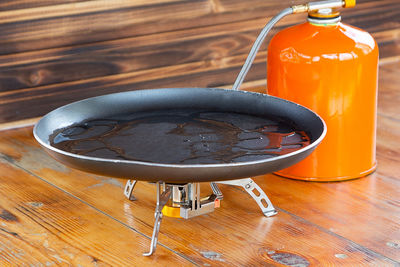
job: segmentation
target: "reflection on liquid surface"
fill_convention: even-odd
[[[241,162],[260,160],[286,154],[299,149],[310,144],[310,139],[305,132],[296,130],[289,122],[278,119],[272,119],[250,115],[234,113],[191,109],[175,109],[140,112],[101,119],[87,121],[81,124],[55,131],[50,138],[51,145],[59,149],[76,154],[107,159],[118,159],[170,164],[207,164]]]

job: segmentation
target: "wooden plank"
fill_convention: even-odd
[[[385,29],[393,29],[400,26],[400,18],[394,14],[392,8],[396,8],[398,1],[376,2],[372,2],[366,3],[362,6],[358,5],[354,8],[348,9],[343,9],[341,13],[343,20],[346,23],[359,27],[371,33],[377,32],[381,31]]]
[[[171,48],[175,45],[180,45],[179,50],[183,48],[181,43],[187,43],[193,46],[192,42],[202,42],[202,45],[206,44],[208,40],[212,41],[215,39],[222,43],[227,42],[226,37],[237,39],[236,35],[253,33],[253,31],[260,31],[266,22],[265,18],[261,18],[219,25],[213,25],[205,27],[152,34],[147,35],[109,41],[99,42],[92,44],[81,45],[77,47],[72,46],[12,54],[0,55],[0,66],[2,71],[8,68],[17,66],[19,68],[29,64],[41,64],[53,61],[75,61],[78,56],[84,59],[91,57],[98,57],[103,58],[102,54],[107,54],[107,60],[114,62],[118,60],[124,60],[126,56],[130,60],[135,58],[130,54],[136,50],[147,50],[150,57],[152,53],[157,53],[157,50],[167,47]],[[246,41],[250,44],[244,44],[242,40],[239,44],[249,46],[256,38],[252,36]],[[206,58],[196,58],[191,61],[201,61]],[[391,40],[388,33],[386,39]],[[212,43],[208,43],[207,46],[212,46]],[[217,57],[221,57],[226,54],[222,54]],[[191,51],[192,49],[184,49]],[[283,27],[289,24],[284,24]],[[227,49],[227,52],[231,51]]]
[[[30,126],[34,125],[34,124],[41,118],[38,117],[34,118],[23,120],[16,121],[4,123],[0,123],[0,131],[3,130],[13,129],[18,128]]]
[[[183,22],[212,12],[210,5],[207,0],[175,2],[149,6],[118,9],[118,6],[101,11],[90,13],[74,14],[57,17],[52,17],[49,13],[46,18],[0,24],[0,30],[8,39],[0,41],[2,47],[0,54],[35,50],[54,47],[87,43],[127,37],[134,35],[149,34],[149,30],[153,28],[153,32],[163,28],[173,27],[173,24],[179,25],[179,18]],[[137,27],[141,24],[147,25],[147,27]],[[170,23],[157,23],[164,20]],[[175,12],[164,12],[169,9]]]
[[[184,1],[182,0],[137,0],[133,1],[125,0],[114,0],[111,2],[107,0],[94,0],[90,1],[76,1],[72,3],[63,3],[44,6],[28,8],[18,9],[1,13],[0,24],[5,23],[12,23],[24,21],[28,21],[41,20],[49,18],[72,16],[83,14],[89,14],[101,12],[107,12],[115,10],[130,9],[130,8],[153,5],[158,5],[162,3]]]
[[[114,9],[111,5],[109,10],[85,13],[85,9],[72,11],[71,15],[64,15],[57,17],[57,14],[48,13],[46,18],[19,21],[0,24],[0,32],[7,37],[0,40],[0,54],[12,53],[96,42],[130,37],[191,28],[198,28],[211,25],[222,24],[258,18],[270,18],[278,12],[293,3],[302,1],[282,1],[271,6],[271,2],[267,1],[262,4],[257,0],[247,1],[226,10],[216,11],[213,2],[204,0],[200,1],[190,1],[176,2],[133,8]],[[381,29],[378,25],[384,25],[388,27],[395,27],[394,23],[388,23],[398,16],[398,2],[391,0],[380,1],[380,4],[362,3],[355,9],[348,10],[344,16],[351,16],[352,12],[360,13],[359,9],[363,9],[363,12],[350,22],[372,32]],[[304,21],[304,16],[296,16],[300,21]],[[375,18],[373,23],[369,22],[371,17]],[[173,10],[173,12],[166,12],[166,10]]]
[[[391,266],[395,263],[386,257],[365,248],[355,243],[283,210],[277,216],[270,218],[263,217],[258,207],[246,193],[239,189],[228,186],[221,186],[225,198],[222,203],[222,207],[213,213],[188,220],[184,220],[165,217],[161,229],[159,241],[175,251],[178,251],[199,265],[210,264],[220,265],[257,266],[280,263],[288,265],[288,260],[307,265],[368,265]],[[153,219],[155,189],[153,185],[146,183],[139,183],[134,193],[138,200],[134,202],[128,200],[122,195],[124,179],[114,179],[87,174],[67,168],[51,159],[38,146],[32,138],[31,128],[22,128],[17,130],[3,131],[0,136],[0,153],[10,162],[36,175],[74,195],[107,214],[147,235],[151,234]],[[286,194],[286,201],[290,202],[292,195]],[[209,185],[204,183],[203,189]]]
[[[262,21],[236,24],[242,26],[240,31],[223,27],[211,27],[200,30],[192,30],[147,36],[93,44],[79,47],[79,49],[71,48],[54,49],[41,51],[16,54],[0,57],[0,91],[9,91],[51,84],[92,78],[122,73],[180,65],[197,62],[207,62],[223,68],[230,57],[239,55],[243,56],[248,52],[259,31]]]
[[[258,19],[249,21],[186,30],[123,39],[85,45],[77,47],[66,47],[0,56],[0,91],[9,91],[57,83],[72,81],[155,68],[205,61],[219,63],[221,68],[225,66],[220,63],[232,56],[247,54],[264,23],[265,19]],[[400,51],[398,43],[394,41],[396,36],[400,36],[400,27],[382,32],[378,32],[375,37],[377,42],[381,44],[381,57],[387,57]],[[276,32],[288,25],[282,25],[271,32],[271,37]],[[270,38],[268,38],[261,49],[265,50]]]
[[[378,166],[378,172],[388,177],[394,177],[398,180],[400,180],[400,147],[399,143],[400,137],[400,108],[398,104],[400,100],[399,79],[400,62],[398,61],[393,63],[383,65],[380,69],[379,75],[378,108],[378,135],[377,144]]]
[[[84,0],[2,0],[0,3],[0,12],[15,10],[22,9],[26,9],[30,8],[48,6],[68,3],[81,2],[86,1]]]
[[[21,266],[25,265],[44,266],[57,265],[70,266],[107,265],[116,266],[143,265],[164,266],[171,264],[175,264],[179,266],[193,266],[191,262],[161,246],[154,257],[144,257],[140,254],[148,248],[149,239],[137,232],[133,231],[110,217],[89,206],[78,199],[11,165],[0,157],[0,266]]]
[[[395,63],[383,65],[380,69],[379,90],[378,101],[379,113],[383,116],[393,118],[391,119],[400,121],[400,113],[398,105],[400,102],[399,80],[399,76],[400,62],[395,62]]]
[[[396,119],[389,116],[385,116],[379,115],[378,120],[379,126],[383,127],[378,129],[378,138],[377,143],[378,167],[378,173],[383,175],[383,176],[397,179],[399,182],[400,160],[400,145],[399,147],[400,129],[398,115]]]
[[[61,14],[72,15],[70,14],[87,13],[96,11],[113,8],[122,8],[134,6],[139,6],[144,4],[151,5],[159,4],[169,0],[146,1],[140,0],[130,1],[118,0],[107,3],[101,0],[38,0],[4,0],[0,2],[0,11],[7,15],[1,18],[10,21],[23,21],[28,19],[41,18],[44,16],[49,16],[53,17]],[[235,0],[221,0],[217,1],[210,1],[213,6],[215,11],[222,12],[243,10],[243,7],[249,7],[245,5],[244,6],[243,1]],[[277,3],[270,0],[259,0],[255,1],[253,0],[252,3],[253,8],[260,6],[269,6],[273,8]],[[302,2],[290,1],[284,1],[287,6],[293,5]],[[373,2],[373,0],[365,0],[361,1],[357,1],[357,4],[369,2]],[[176,2],[180,0],[172,0]],[[42,12],[37,11],[42,10]]]

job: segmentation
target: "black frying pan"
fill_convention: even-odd
[[[326,130],[324,122],[317,114],[306,108],[294,103],[264,94],[212,88],[172,88],[166,89],[142,90],[111,94],[82,100],[59,108],[46,115],[35,125],[34,136],[50,155],[62,163],[74,168],[101,175],[147,181],[163,181],[169,183],[202,182],[237,179],[269,173],[288,167],[300,161],[312,152],[325,136]],[[122,114],[162,109],[190,109],[188,108],[207,109],[269,117],[280,117],[291,122],[300,129],[308,133],[311,139],[311,144],[296,151],[272,158],[260,160],[232,163],[210,164],[166,164],[126,160],[107,159],[74,154],[52,147],[49,140],[50,135],[57,130],[92,119],[110,117]]]

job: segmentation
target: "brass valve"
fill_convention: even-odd
[[[310,2],[306,4],[292,6],[293,13],[300,13],[316,11],[322,9],[329,9],[342,8],[340,7],[346,8],[350,8],[355,6],[356,2],[356,0],[328,0],[324,1]]]
[[[345,0],[344,2],[344,6],[342,7],[347,8],[351,8],[355,6],[356,4],[356,0]]]

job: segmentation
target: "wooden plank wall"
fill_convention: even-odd
[[[177,87],[215,87],[228,86],[232,84],[252,44],[260,30],[270,18],[283,8],[306,1],[292,0],[275,1],[270,0],[90,0],[5,0],[0,2],[0,123],[22,120],[41,116],[55,108],[73,101],[93,96],[120,91],[148,88]],[[356,8],[343,11],[342,16],[344,21],[369,31],[379,43],[381,59],[387,59],[400,55],[400,0],[358,0]],[[248,84],[264,84],[266,49],[265,44],[247,78]],[[305,14],[288,16],[280,22],[274,31],[305,21]]]

